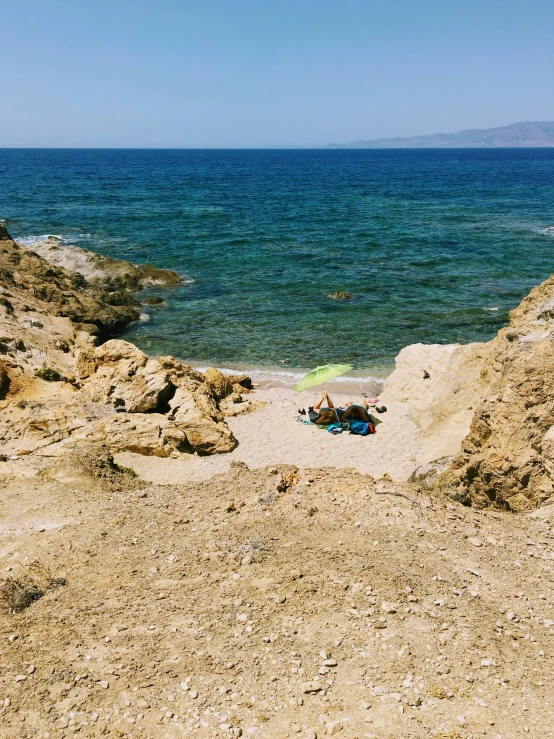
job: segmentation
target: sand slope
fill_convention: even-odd
[[[30,562],[36,560],[67,581],[18,614],[0,613],[0,734],[3,739],[58,737],[153,739],[252,737],[259,739],[310,739],[337,734],[340,739],[421,739],[431,736],[454,739],[545,738],[553,736],[553,516],[545,507],[535,518],[477,511],[417,492],[413,487],[383,483],[343,470],[233,470],[208,482],[166,486],[140,482],[91,462],[89,469],[105,475],[101,480],[85,473],[82,459],[52,469],[49,477],[16,480],[0,475],[3,512],[0,545],[0,565],[5,576],[42,584]]]

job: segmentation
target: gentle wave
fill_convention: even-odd
[[[552,237],[554,237],[554,225],[549,225],[542,229],[535,229],[535,233]]]
[[[265,369],[259,368],[242,368],[217,367],[222,373],[226,375],[247,374],[254,379],[263,380],[270,380],[286,382],[289,384],[295,384],[307,374],[310,370],[306,369],[282,370],[269,368]],[[333,383],[358,384],[373,383],[382,384],[386,378],[367,375],[354,376],[346,374],[329,380]],[[194,368],[201,372],[205,372],[208,367],[215,365],[202,365],[194,364]]]
[[[196,282],[196,279],[191,276],[191,275],[181,272],[177,272],[182,281],[182,284],[191,284]]]
[[[27,236],[19,237],[15,240],[19,245],[27,247],[32,246],[41,242],[49,238],[55,238],[64,241],[64,237],[60,235],[56,234],[44,234],[42,235],[31,235]]]
[[[88,240],[97,239],[92,234],[86,233],[80,233],[78,234],[67,235],[57,234],[43,234],[35,235],[37,234],[21,236],[15,239],[16,243],[27,247],[41,242],[49,238],[54,238],[60,241],[65,245],[73,245],[75,241]]]

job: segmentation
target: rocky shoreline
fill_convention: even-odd
[[[554,275],[528,294],[517,308],[510,312],[510,323],[490,342],[465,345],[413,345],[405,348],[396,359],[396,370],[385,383],[385,394],[396,400],[410,402],[415,423],[421,430],[426,463],[448,455],[453,456],[452,465],[440,476],[441,489],[454,499],[479,508],[490,506],[521,513],[554,502],[554,394],[551,381],[554,369]]]
[[[0,372],[2,453],[6,456],[57,456],[76,443],[91,442],[105,445],[111,453],[132,452],[144,455],[175,458],[192,453],[207,455],[233,451],[237,442],[224,418],[253,411],[260,404],[250,399],[242,378],[226,378],[214,367],[202,373],[171,357],[149,358],[131,343],[110,337],[138,318],[141,306],[133,293],[149,284],[178,284],[181,278],[174,272],[107,258],[74,246],[64,246],[53,236],[30,249],[17,244],[0,225]],[[480,508],[491,506],[520,513],[554,501],[554,414],[550,381],[554,367],[554,277],[533,290],[510,315],[510,324],[491,342],[465,345],[411,345],[398,354],[395,372],[385,381],[384,402],[404,404],[417,430],[418,464],[413,480],[438,486],[453,499]]]
[[[52,456],[62,454],[68,444],[84,441],[105,444],[111,452],[132,451],[147,455],[168,456],[186,453],[210,454],[231,451],[237,443],[223,418],[245,412],[256,406],[241,396],[248,391],[237,377],[235,385],[213,368],[203,374],[169,356],[150,359],[130,342],[107,338],[139,318],[140,304],[133,293],[148,284],[177,284],[181,278],[171,271],[108,259],[74,247],[63,247],[53,238],[36,245],[32,250],[17,244],[0,225],[0,379],[2,414],[0,429],[4,456],[17,456],[33,454]],[[78,265],[82,272],[67,269],[68,264]]]

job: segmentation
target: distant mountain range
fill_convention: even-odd
[[[331,144],[323,148],[455,148],[554,147],[554,122],[521,122],[502,127],[487,129],[469,129],[449,134],[439,133],[428,135],[354,142],[347,144]]]

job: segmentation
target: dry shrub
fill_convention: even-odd
[[[33,560],[27,567],[21,578],[9,577],[0,583],[0,601],[9,613],[19,613],[39,599],[49,590],[66,585],[66,579],[54,576],[48,567],[37,560]]]
[[[250,562],[258,562],[262,560],[265,553],[269,548],[265,539],[261,538],[256,538],[252,539],[249,539],[247,543],[242,545],[239,549],[235,557],[236,560],[241,562],[248,558]]]
[[[19,579],[7,577],[0,586],[0,600],[8,611],[12,613],[19,613],[44,595],[44,592],[33,585],[27,585]]]
[[[235,538],[222,542],[222,555],[228,559],[236,561],[243,564],[250,564],[255,562],[259,562],[264,558],[265,554],[270,548],[266,540],[262,538],[252,538],[243,544],[239,544]]]
[[[438,699],[443,700],[448,698],[448,694],[446,690],[440,685],[435,684],[430,686],[428,690],[429,694]]]

